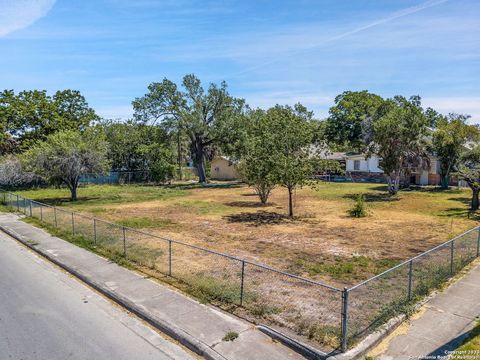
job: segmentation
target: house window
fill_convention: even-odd
[[[354,160],[354,167],[353,167],[355,171],[359,171],[360,169],[360,160]]]

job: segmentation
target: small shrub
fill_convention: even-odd
[[[237,332],[233,331],[228,331],[222,339],[224,341],[234,341],[237,337],[238,339],[239,334]]]
[[[306,336],[310,339],[329,346],[336,349],[340,344],[340,337],[339,330],[337,327],[316,323],[312,323],[306,331]]]
[[[231,285],[228,281],[224,281],[208,276],[203,275],[191,276],[181,276],[182,280],[187,284],[188,288],[187,292],[197,298],[200,302],[205,303],[219,302],[223,304],[238,304],[240,295],[238,287]]]
[[[352,217],[360,218],[363,217],[367,216],[366,206],[365,204],[364,195],[359,193],[356,197],[355,202],[352,208],[348,210],[348,214]]]
[[[269,304],[265,303],[256,303],[256,302],[250,306],[249,307],[250,310],[252,314],[256,316],[263,317],[270,315],[276,314],[282,312],[279,308]]]

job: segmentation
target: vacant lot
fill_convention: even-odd
[[[275,189],[267,206],[261,206],[252,188],[237,184],[215,184],[206,188],[190,184],[180,184],[169,187],[137,186],[90,186],[79,189],[79,201],[74,204],[68,202],[69,192],[65,189],[48,189],[24,191],[23,196],[51,204],[61,205],[117,223],[174,239],[234,255],[282,269],[300,275],[328,282],[338,286],[352,284],[390,267],[400,261],[432,247],[478,224],[478,218],[468,218],[469,190],[459,190],[439,191],[432,188],[404,191],[392,199],[388,198],[384,186],[376,184],[320,183],[316,187],[297,190],[295,201],[296,216],[293,220],[286,217],[287,194],[285,189]],[[352,205],[355,194],[365,193],[369,216],[358,219],[348,217],[346,212]]]

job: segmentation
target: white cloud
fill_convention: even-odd
[[[56,0],[0,0],[0,37],[29,26],[48,13],[54,5]]]
[[[429,97],[421,99],[424,107],[431,107],[438,111],[442,113],[447,114],[451,112],[471,115],[470,123],[475,124],[480,124],[480,97]]]

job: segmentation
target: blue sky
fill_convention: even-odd
[[[471,113],[473,122],[480,123],[480,0],[223,0],[0,0],[0,89],[45,89],[51,92],[66,88],[79,89],[101,116],[112,118],[128,118],[131,114],[131,100],[144,94],[149,83],[167,78],[178,82],[186,73],[195,73],[205,82],[226,80],[233,95],[244,98],[253,106],[265,107],[277,104],[292,104],[299,101],[311,108],[319,118],[326,116],[335,96],[345,90],[368,90],[384,96],[420,94],[425,105],[434,107],[442,112]]]

